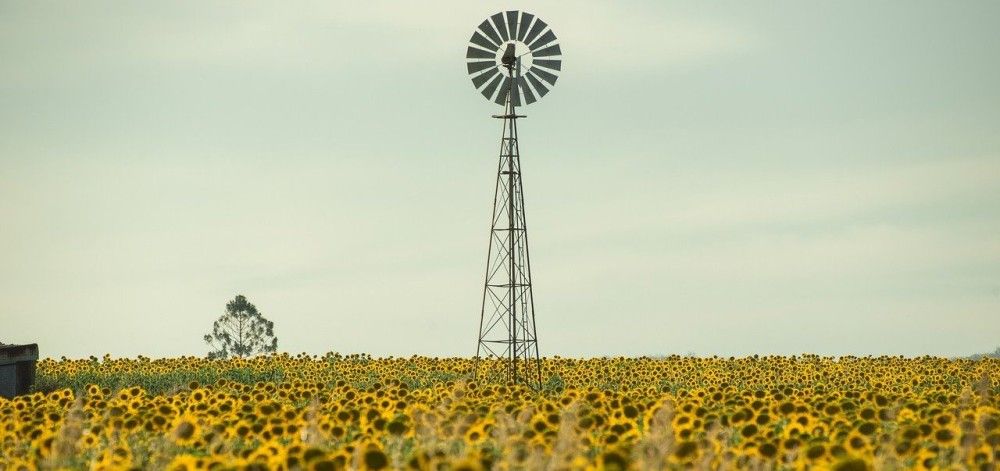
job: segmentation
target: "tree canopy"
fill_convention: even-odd
[[[222,359],[232,357],[247,357],[263,353],[271,353],[277,350],[278,340],[273,331],[274,324],[263,316],[243,295],[238,295],[226,304],[226,311],[219,319],[214,322],[212,332],[203,337],[212,350],[207,356],[211,359]]]

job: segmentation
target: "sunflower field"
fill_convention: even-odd
[[[779,356],[736,358],[546,358],[542,364],[543,390],[471,379],[472,358],[375,358],[365,355],[318,355],[276,355],[242,359],[212,360],[190,357],[163,359],[47,359],[39,362],[35,393],[10,399],[0,398],[0,469],[286,469],[291,470],[380,469],[437,469],[444,470],[513,469],[995,469],[1000,459],[1000,359],[956,360],[942,358]]]

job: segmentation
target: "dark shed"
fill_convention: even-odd
[[[38,358],[38,344],[16,345],[0,344],[0,396],[8,398],[27,393],[34,382],[35,376],[36,362]]]

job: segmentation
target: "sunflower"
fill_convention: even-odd
[[[847,435],[843,441],[845,447],[856,455],[865,453],[871,450],[870,443],[867,435],[857,430],[853,430]]]
[[[896,417],[896,422],[903,424],[907,424],[916,422],[919,420],[917,414],[912,410],[908,408],[903,408],[897,412]]]
[[[832,470],[835,471],[869,471],[872,467],[864,460],[856,457],[852,457],[840,461],[833,465]]]
[[[484,428],[484,424],[480,423],[468,428],[464,435],[465,442],[470,445],[473,445],[481,443],[487,439],[488,435]]]
[[[629,461],[626,457],[627,455],[614,450],[605,451],[600,457],[599,462],[601,469],[608,471],[626,471],[629,467]]]
[[[960,432],[957,427],[953,426],[938,427],[933,433],[933,438],[935,442],[942,446],[950,447],[955,446],[958,442],[958,437],[960,436]]]
[[[77,444],[80,448],[87,449],[91,449],[99,444],[99,436],[87,430],[80,438]]]
[[[52,447],[56,437],[54,432],[47,430],[42,430],[32,441],[32,446],[36,451],[40,457],[47,457],[51,455],[52,451]]]
[[[187,446],[192,445],[199,437],[201,431],[196,418],[188,414],[184,414],[177,417],[174,421],[172,425],[171,437],[176,444],[183,446]]]
[[[200,468],[198,465],[198,459],[191,455],[185,454],[181,454],[174,457],[166,467],[166,471],[194,471]]]
[[[363,453],[362,458],[363,468],[371,470],[380,470],[389,467],[389,461],[387,455],[379,448],[372,446]]]

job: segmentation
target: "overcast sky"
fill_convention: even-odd
[[[203,337],[234,294],[244,294],[275,324],[281,350],[292,352],[367,352],[377,355],[472,355],[476,338],[500,130],[496,106],[476,93],[465,72],[464,49],[473,30],[485,17],[507,8],[528,9],[551,24],[564,50],[564,70],[552,92],[525,112],[519,128],[540,347],[542,355],[745,354],[766,353],[966,355],[1000,346],[1000,3],[994,1],[574,2],[438,2],[0,2],[0,342],[39,342],[42,356],[204,355]]]

